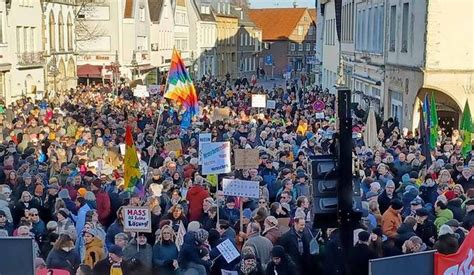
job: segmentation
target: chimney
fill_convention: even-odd
[[[297,8],[297,1],[295,1],[297,0],[293,1],[293,7],[296,8]]]

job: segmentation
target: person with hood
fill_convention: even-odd
[[[165,224],[161,229],[156,231],[157,239],[155,244],[153,247],[153,270],[157,273],[164,275],[171,275],[175,274],[175,271],[178,266],[178,249],[175,242],[175,233],[171,226]]]
[[[196,176],[193,184],[186,194],[186,199],[189,204],[189,221],[199,221],[202,212],[203,202],[205,199],[209,197],[209,192],[202,186],[204,179],[200,176]]]
[[[67,235],[61,235],[54,245],[52,250],[49,253],[46,260],[46,264],[47,268],[56,269],[60,269],[67,270],[71,274],[75,273],[80,263],[80,259],[79,256],[74,249],[74,244],[72,239]]]
[[[402,222],[400,213],[402,212],[403,206],[402,202],[399,199],[395,199],[391,201],[391,206],[386,210],[382,216],[382,228],[384,235],[385,235],[390,238],[395,238],[396,236],[398,227],[400,226]]]
[[[110,211],[111,205],[110,198],[107,192],[105,192],[102,188],[102,184],[103,184],[101,179],[95,179],[92,183],[91,187],[91,191],[94,193],[96,200],[96,207],[99,217],[99,221],[102,225],[106,225],[110,214],[111,209]]]
[[[274,274],[283,275],[296,275],[295,270],[296,272],[296,266],[286,252],[284,247],[280,245],[277,245],[272,248],[271,255],[271,260],[268,264],[264,275],[276,275]]]
[[[240,262],[235,269],[236,269],[238,274],[241,275],[264,275],[264,270],[266,269],[262,268],[262,267],[260,259],[256,256],[254,250],[250,247],[244,247],[242,250],[241,256],[241,260]]]
[[[437,250],[440,253],[446,255],[452,254],[456,253],[459,247],[459,243],[457,237],[456,237],[454,232],[449,225],[444,224],[440,226],[438,235],[438,239],[435,244],[433,248]]]
[[[83,262],[85,264],[92,268],[93,268],[95,264],[104,258],[105,256],[103,241],[97,237],[98,233],[95,229],[88,229],[82,233],[83,235],[85,247],[85,252]]]
[[[153,254],[153,250],[151,245],[147,243],[146,233],[141,232],[136,234],[136,237],[130,241],[123,251],[125,260],[130,260],[134,258],[138,261],[141,268],[141,274],[151,274],[152,268]]]
[[[416,209],[416,214],[415,218],[417,222],[416,230],[415,231],[416,235],[422,239],[423,243],[427,244],[427,246],[432,247],[434,244],[434,242],[437,237],[437,229],[432,220],[429,219],[429,213],[427,209],[426,208]]]
[[[438,231],[440,230],[441,226],[448,222],[449,220],[453,219],[453,215],[452,211],[447,208],[447,204],[441,200],[438,200],[435,204],[435,208],[436,218],[434,222],[435,226],[437,227]]]

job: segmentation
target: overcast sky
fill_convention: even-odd
[[[285,7],[292,7],[294,0],[250,0],[252,9],[253,8],[266,8]],[[309,7],[314,8],[315,6],[315,1],[313,0],[296,0],[297,2],[298,7]]]

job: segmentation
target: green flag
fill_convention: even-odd
[[[436,103],[433,92],[431,95],[430,110],[430,120],[429,124],[430,130],[430,140],[429,145],[430,143],[430,149],[433,150],[436,148],[437,143],[438,131],[439,127],[438,122],[438,117],[437,112]]]
[[[471,152],[472,148],[471,141],[471,136],[474,131],[473,127],[472,122],[471,114],[468,102],[466,99],[465,107],[463,112],[460,127],[461,132],[462,130],[463,138],[462,149],[462,153],[464,157]]]

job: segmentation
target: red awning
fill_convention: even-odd
[[[77,75],[78,77],[87,78],[102,78],[102,70],[104,66],[106,70],[111,70],[111,66],[110,65],[102,66],[98,65],[84,64],[86,65],[81,65],[77,66]]]

